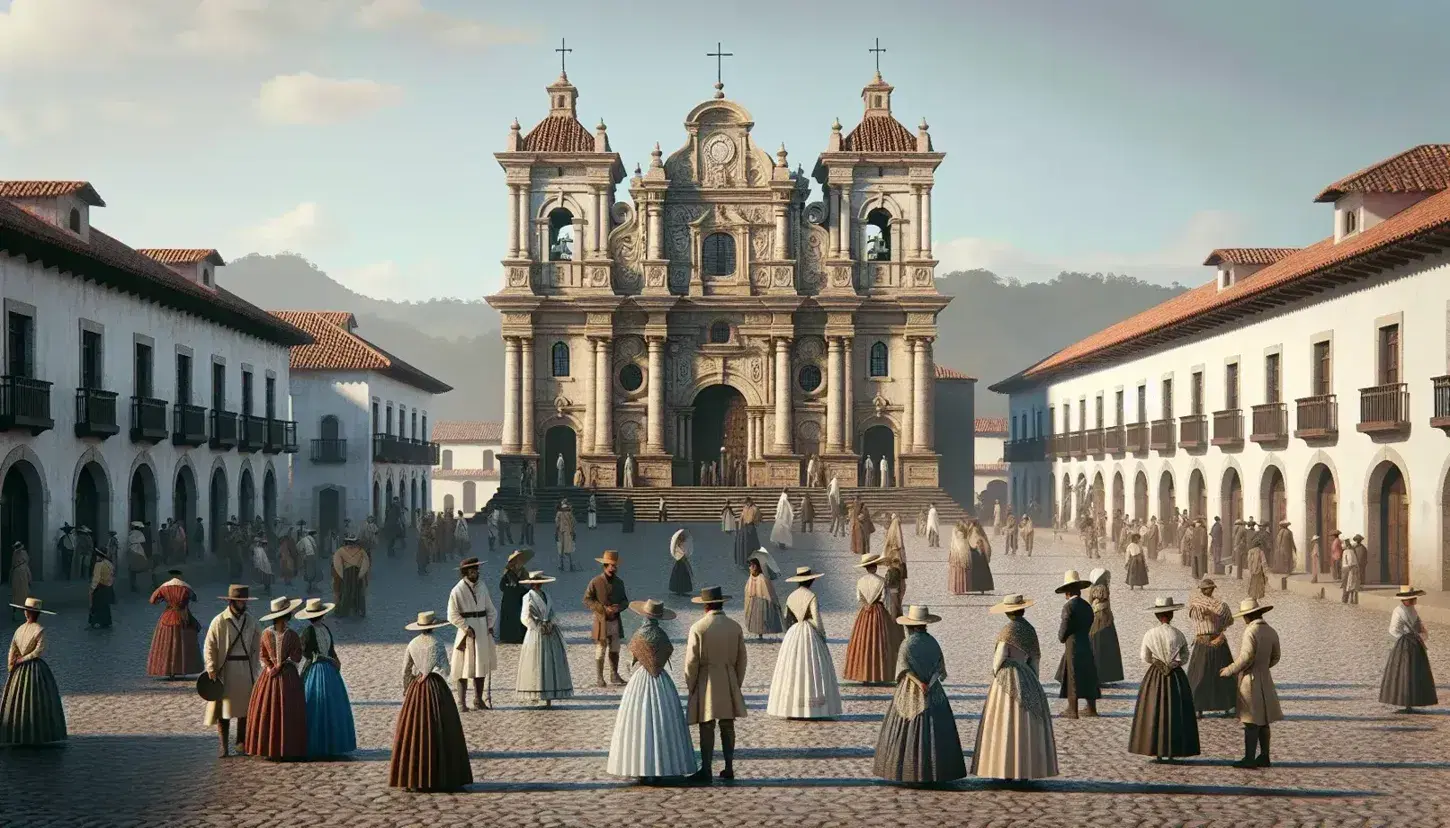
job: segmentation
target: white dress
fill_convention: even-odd
[[[785,623],[789,626],[779,650],[768,699],[767,714],[779,718],[812,719],[833,718],[842,715],[842,704],[833,663],[827,643],[816,594],[808,587],[802,586],[790,594],[786,601]]]
[[[448,601],[447,618],[457,629],[450,657],[453,680],[480,679],[489,675],[498,665],[492,629],[496,629],[496,614],[488,589],[478,584],[470,584],[467,579],[460,579],[451,592]],[[467,639],[467,631],[470,627],[474,632],[472,639]],[[458,649],[459,644],[464,644],[463,650]]]
[[[566,654],[562,632],[557,626],[553,610],[545,593],[532,589],[524,595],[520,618],[526,629],[525,637],[519,653],[516,694],[535,700],[569,699],[573,694],[572,680]]]
[[[588,501],[587,522],[588,528],[592,529],[597,528],[597,505],[596,496],[591,494]]]
[[[785,492],[782,492],[776,506],[775,520],[770,537],[771,541],[785,547],[791,546],[793,542],[792,525],[794,518],[794,511]]]
[[[646,657],[632,673],[622,695],[613,730],[606,770],[610,775],[628,777],[673,777],[690,775],[698,769],[698,762],[676,684],[664,666],[674,649],[655,621],[647,619],[628,646],[635,658]]]

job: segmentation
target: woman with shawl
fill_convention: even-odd
[[[844,508],[838,478],[832,477],[828,486],[827,496],[830,512],[832,536],[842,536],[845,531]]]
[[[311,622],[301,633],[303,657],[301,671],[305,694],[308,732],[307,751],[309,757],[320,758],[343,756],[356,750],[355,723],[348,693],[340,672],[340,663],[331,629],[321,620],[337,606],[311,597],[296,614],[296,619]]]
[[[947,677],[943,653],[939,644],[926,630],[927,625],[942,620],[923,606],[911,606],[896,621],[909,631],[897,654],[895,662],[896,690],[881,727],[875,751],[874,770],[876,775],[889,781],[910,784],[938,784],[963,778],[968,774],[954,718],[942,681]]]
[[[450,662],[443,645],[432,632],[437,629],[452,626],[448,621],[437,619],[433,611],[417,613],[416,621],[404,628],[419,633],[407,644],[403,669],[404,698],[396,725],[389,769],[389,787],[428,792],[457,790],[473,781],[467,746],[458,710],[445,677]]]
[[[1158,762],[1200,754],[1199,733],[1191,684],[1183,668],[1189,657],[1188,641],[1184,634],[1172,625],[1174,612],[1186,608],[1171,598],[1159,597],[1147,611],[1154,614],[1158,623],[1146,633],[1141,644],[1140,657],[1148,666],[1139,688],[1129,740],[1129,753],[1153,757]]]
[[[849,519],[852,554],[860,558],[870,555],[870,539],[875,530],[869,511],[858,497],[850,507]]]
[[[1141,536],[1136,532],[1127,534],[1128,542],[1124,549],[1126,568],[1126,574],[1125,581],[1130,588],[1147,586],[1149,581],[1144,548],[1139,542]]]
[[[1089,634],[1096,665],[1099,685],[1122,681],[1124,676],[1120,646],[1111,605],[1110,586],[1110,571],[1099,567],[1088,574],[1091,585],[1086,596],[1093,609],[1094,619]]]
[[[929,548],[939,548],[940,525],[939,514],[934,504],[929,504],[926,514],[926,528],[925,532]]]
[[[304,685],[297,667],[303,659],[302,640],[289,626],[290,619],[304,603],[303,599],[280,597],[271,601],[269,613],[260,617],[258,622],[273,622],[260,636],[259,661],[261,671],[251,695],[246,718],[245,749],[247,754],[273,760],[293,760],[307,756],[308,741],[307,709]]]
[[[1417,598],[1425,594],[1423,590],[1404,585],[1394,596],[1401,602],[1393,611],[1388,633],[1395,639],[1383,673],[1379,698],[1381,703],[1398,707],[1400,712],[1409,713],[1416,707],[1437,705],[1438,701],[1431,665],[1427,653],[1428,630],[1416,611]]]
[[[731,501],[727,499],[721,511],[720,517],[721,521],[721,529],[722,533],[730,533],[736,530],[736,518]]]
[[[656,783],[660,778],[689,776],[698,770],[698,762],[676,686],[666,668],[674,650],[668,636],[659,626],[659,621],[675,619],[675,613],[655,599],[630,602],[629,609],[644,619],[627,647],[637,668],[633,671],[621,697],[610,745],[606,770],[610,775],[637,778],[646,784]]]
[[[792,719],[827,719],[841,716],[842,710],[841,699],[816,595],[811,588],[812,583],[823,575],[807,567],[797,567],[796,574],[785,580],[799,585],[787,598],[784,622],[788,628],[779,650],[768,696],[767,714],[774,717]]]
[[[15,630],[7,655],[7,677],[0,698],[0,745],[17,745],[32,746],[64,741],[68,736],[65,714],[57,684],[51,670],[42,657],[46,649],[45,631],[40,621],[42,615],[56,615],[53,611],[44,610],[41,599],[30,597],[10,606],[22,610],[25,620]]]
[[[794,521],[794,509],[789,500],[787,491],[783,490],[778,499],[776,506],[774,522],[770,537],[772,541],[782,548],[789,548],[793,543],[792,525]]]
[[[515,551],[509,556],[499,583],[501,599],[497,633],[499,643],[514,644],[522,644],[525,637],[525,628],[521,619],[524,597],[530,587],[521,581],[529,576],[526,565],[532,557],[532,550],[524,548]]]
[[[734,558],[736,565],[746,569],[749,556],[761,546],[759,538],[757,525],[760,519],[759,510],[752,498],[746,497],[740,515],[740,522],[734,537]]]
[[[986,593],[994,590],[995,585],[990,565],[992,554],[991,544],[980,522],[974,519],[971,524],[968,541],[967,589],[971,592]]]
[[[893,513],[885,537],[883,560],[886,570],[885,576],[887,583],[887,611],[893,618],[899,615],[904,602],[907,577],[903,532],[899,516]]]
[[[772,582],[778,575],[778,569],[768,551],[762,547],[748,559],[749,575],[745,589],[745,626],[747,630],[761,638],[768,634],[774,635],[783,632],[779,603]]]
[[[692,552],[692,538],[689,530],[683,528],[676,531],[671,538],[669,550],[673,563],[669,579],[669,589],[671,593],[683,596],[694,593],[693,572],[690,560]]]
[[[955,595],[963,595],[968,593],[971,539],[974,530],[965,522],[959,521],[954,526],[949,548],[948,567],[948,580],[950,592]]]
[[[843,677],[847,680],[867,684],[888,684],[894,676],[892,669],[901,640],[901,626],[892,623],[885,606],[886,582],[876,571],[882,560],[879,556],[867,554],[855,565],[866,570],[857,581],[856,592],[859,608],[846,649]]]
[[[997,637],[992,666],[992,677],[979,721],[971,769],[973,774],[982,777],[1011,780],[1031,780],[1059,775],[1050,707],[1039,679],[1040,644],[1034,627],[1024,619],[1025,610],[1035,602],[1013,593],[988,610],[989,614],[1006,613],[1008,620]]]

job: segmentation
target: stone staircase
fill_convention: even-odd
[[[647,487],[630,489],[614,488],[595,490],[600,522],[619,522],[623,515],[625,498],[633,497],[637,522],[653,522],[658,520],[657,508],[660,497],[665,499],[669,522],[717,522],[727,501],[731,503],[737,514],[746,497],[752,497],[760,510],[763,522],[773,520],[777,501],[782,490],[778,487]],[[941,488],[906,488],[842,487],[842,497],[848,503],[859,494],[874,516],[895,511],[906,524],[914,521],[919,510],[933,503],[937,508],[944,535],[950,525],[970,514]],[[547,487],[535,490],[540,522],[549,522],[559,501],[567,498],[581,523],[587,511],[590,489]],[[818,524],[830,525],[826,488],[789,487],[789,497],[799,518],[802,495],[810,498]],[[505,507],[513,523],[520,523],[525,499],[516,491],[498,490],[485,508]],[[482,520],[484,510],[473,517],[474,522]]]

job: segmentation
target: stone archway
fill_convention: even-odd
[[[209,485],[208,522],[207,530],[211,551],[214,556],[220,555],[227,522],[229,515],[229,487],[225,467],[219,464],[214,468]]]
[[[1114,532],[1120,531],[1120,527],[1116,525],[1120,518],[1119,516],[1126,512],[1126,488],[1124,479],[1120,470],[1113,474],[1112,487],[1112,493]]]
[[[112,498],[109,481],[104,468],[97,462],[93,460],[84,464],[77,474],[73,500],[73,522],[76,527],[86,527],[91,530],[93,541],[97,547],[103,547],[110,529],[110,509]]]
[[[1369,479],[1366,515],[1368,523],[1368,537],[1366,541],[1369,560],[1362,564],[1363,581],[1367,584],[1405,584],[1409,582],[1410,506],[1407,479],[1397,463],[1391,460],[1382,460],[1372,472]]]
[[[41,469],[28,458],[18,458],[9,464],[0,487],[0,582],[8,583],[11,569],[13,544],[19,542],[25,546],[30,556],[30,566],[33,580],[43,580],[47,567],[47,553],[44,536],[44,484]],[[63,578],[65,562],[56,561],[55,565]]]
[[[265,527],[270,532],[278,516],[277,507],[278,494],[276,477],[273,471],[269,466],[264,474],[262,501],[262,511]]]
[[[1100,470],[1095,475],[1093,480],[1091,498],[1092,508],[1095,520],[1100,516],[1104,514],[1106,510],[1106,494],[1104,478]]]
[[[1158,491],[1158,514],[1160,521],[1165,521],[1172,515],[1176,514],[1176,491],[1172,472],[1165,469],[1160,476]]]
[[[873,463],[874,469],[873,486],[890,485],[893,480],[883,480],[882,461],[889,458],[892,462],[888,473],[891,478],[896,477],[896,434],[892,427],[886,424],[877,424],[869,427],[863,432],[861,442],[861,460],[859,485],[866,485],[865,472],[865,460],[870,459]],[[1006,507],[1008,498],[1006,482],[1003,482],[1000,493],[995,495],[996,500],[1000,500]]]
[[[1283,474],[1277,466],[1271,465],[1264,469],[1259,488],[1259,509],[1260,519],[1267,530],[1271,539],[1270,560],[1276,567],[1281,563],[1277,551],[1279,523],[1289,519],[1287,511],[1287,490]]]
[[[1189,488],[1189,516],[1196,519],[1201,518],[1207,519],[1206,514],[1208,510],[1208,499],[1204,477],[1202,470],[1195,467],[1190,475]]]
[[[1236,469],[1229,467],[1225,469],[1222,479],[1220,515],[1224,523],[1232,527],[1236,521],[1244,520],[1244,499],[1242,482]]]
[[[1332,470],[1327,466],[1321,463],[1313,466],[1307,475],[1305,488],[1306,532],[1309,536],[1306,542],[1306,549],[1310,548],[1314,537],[1319,537],[1320,551],[1319,572],[1329,572],[1330,562],[1328,549],[1331,542],[1331,533],[1337,529],[1338,499],[1336,482]]]
[[[238,522],[250,532],[255,514],[256,502],[256,491],[251,469],[245,466],[241,470],[238,483]]]
[[[141,522],[147,525],[147,543],[154,542],[152,535],[157,526],[158,488],[155,475],[150,465],[142,462],[134,467],[129,487],[128,514],[128,522]]]
[[[1148,479],[1146,473],[1140,470],[1135,476],[1133,501],[1134,505],[1134,519],[1147,523],[1149,516],[1149,498]]]
[[[567,425],[560,424],[548,428],[544,435],[543,452],[544,469],[546,485],[557,486],[568,486],[572,484],[573,476],[577,461],[577,435],[574,429]],[[563,462],[561,467],[558,461],[562,456]]]
[[[735,461],[749,457],[749,427],[745,396],[740,390],[728,385],[711,385],[702,389],[695,395],[691,447],[692,467],[690,478],[695,485],[700,485],[700,463],[715,463],[718,476],[727,478]]]

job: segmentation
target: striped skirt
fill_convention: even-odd
[[[34,746],[67,740],[66,720],[57,684],[47,664],[38,657],[21,662],[9,673],[0,702],[0,745],[15,745]]]
[[[199,674],[204,668],[203,660],[197,635],[197,629],[186,624],[158,624],[154,632],[147,663],[147,676],[169,677]]]

